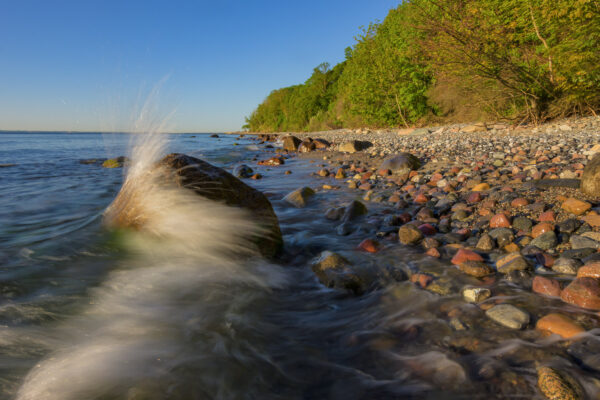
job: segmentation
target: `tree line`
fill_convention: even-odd
[[[353,46],[346,49],[344,61],[332,67],[327,62],[316,67],[307,81],[302,84],[274,90],[246,119],[245,129],[256,131],[307,131],[365,126],[378,127],[406,127],[421,124],[483,120],[506,121],[516,124],[528,122],[538,123],[549,119],[574,115],[597,114],[600,110],[600,0],[406,0],[388,13],[382,23],[372,23],[361,31]]]

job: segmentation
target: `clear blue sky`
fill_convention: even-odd
[[[273,89],[303,82],[318,64],[325,61],[334,64],[344,59],[344,48],[353,44],[360,26],[385,18],[388,10],[398,4],[400,0],[246,0],[178,1],[0,0],[0,130],[130,130],[133,114],[147,94],[161,80],[157,114],[173,113],[168,127],[175,131],[223,131],[240,129],[244,119]]]

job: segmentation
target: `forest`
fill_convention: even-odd
[[[344,128],[367,127],[379,128],[419,126],[427,124],[481,121],[505,121],[512,124],[539,123],[552,119],[578,115],[595,115],[600,112],[600,0],[407,0],[391,10],[382,22],[369,24],[356,36],[354,45],[346,49],[344,61],[334,66],[324,63],[314,68],[309,78],[303,83],[274,90],[246,119],[245,130],[266,132],[287,131],[311,131]]]

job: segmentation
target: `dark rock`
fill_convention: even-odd
[[[366,206],[361,202],[357,200],[354,200],[346,206],[344,214],[342,218],[345,221],[351,221],[356,219],[361,216],[366,215],[368,211]]]
[[[326,219],[335,221],[341,219],[344,213],[345,209],[342,207],[337,207],[333,208],[330,208],[326,211],[325,216]]]
[[[182,154],[174,154],[166,155],[158,164],[155,172],[165,175],[166,181],[171,181],[180,187],[188,189],[205,198],[225,204],[232,207],[237,207],[247,210],[266,232],[256,236],[252,239],[263,256],[274,257],[282,250],[283,242],[278,220],[268,199],[259,191],[247,185],[227,172],[202,160]],[[104,221],[110,227],[121,227],[137,229],[142,229],[148,217],[142,214],[134,202],[136,197],[123,188],[104,214]]]
[[[498,247],[503,247],[510,243],[514,240],[514,235],[511,229],[507,228],[495,228],[488,232],[490,237],[496,240]]]
[[[577,235],[572,235],[570,238],[570,242],[573,250],[574,249],[581,249],[586,248],[599,249],[600,247],[600,242],[597,241],[587,237]]]
[[[569,233],[569,234],[574,232],[581,226],[581,222],[579,220],[572,218],[560,222],[557,226],[558,230],[558,231],[562,233]]]
[[[238,178],[248,178],[252,177],[253,173],[253,169],[248,166],[244,164],[235,167],[233,175]]]
[[[413,155],[409,153],[401,153],[396,155],[388,157],[380,164],[378,170],[388,170],[395,174],[400,174],[400,175],[409,173],[410,171],[420,169],[421,163],[418,158]]]
[[[105,168],[118,168],[122,167],[128,163],[129,159],[128,158],[124,156],[120,156],[120,157],[105,160],[102,165]]]
[[[526,232],[530,232],[533,225],[532,221],[529,218],[525,217],[517,217],[512,221],[512,225],[515,229],[520,230]]]
[[[552,270],[558,273],[572,275],[576,275],[579,267],[584,264],[580,261],[573,258],[569,258],[562,256],[557,259],[552,266]]]
[[[283,149],[292,152],[298,151],[298,147],[303,142],[298,138],[294,136],[290,135],[289,135],[282,138],[283,144]]]
[[[352,270],[350,262],[348,260],[336,253],[328,251],[324,251],[320,255],[312,264],[312,269],[322,284],[328,287],[333,288],[346,289],[358,294],[364,290],[364,286],[361,280]]]
[[[548,250],[555,247],[558,242],[556,235],[553,231],[549,231],[544,233],[532,240],[531,245],[535,246],[543,250]]]
[[[407,224],[399,228],[398,234],[400,243],[408,245],[410,244],[414,244],[418,242],[423,238],[423,234],[418,228],[411,224]]]

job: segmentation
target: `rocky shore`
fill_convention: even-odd
[[[417,289],[431,292],[448,299],[445,315],[455,333],[469,331],[469,344],[462,343],[460,347],[477,352],[490,340],[481,324],[489,324],[496,329],[520,332],[516,337],[531,340],[557,339],[557,344],[548,353],[534,352],[529,361],[542,363],[537,369],[539,390],[548,398],[582,398],[584,391],[567,369],[554,368],[551,364],[561,357],[574,361],[587,371],[600,372],[600,358],[589,356],[600,350],[600,343],[594,335],[600,323],[600,118],[590,117],[515,129],[505,125],[459,125],[409,130],[346,130],[295,134],[262,134],[257,137],[273,155],[257,161],[259,165],[284,169],[288,157],[305,157],[315,164],[314,175],[323,182],[318,186],[298,188],[284,198],[291,207],[305,207],[316,194],[345,187],[354,192],[356,199],[342,207],[334,203],[323,211],[323,220],[334,221],[332,235],[346,236],[365,226],[371,227],[354,246],[354,251],[377,255],[403,248],[422,253],[422,261],[413,265],[396,279],[409,279]],[[322,285],[357,294],[373,288],[351,261],[336,252],[326,251],[312,262],[312,268]],[[600,386],[600,379],[593,380],[596,394]],[[526,301],[516,299],[528,293]],[[465,306],[455,304],[458,297]]]

